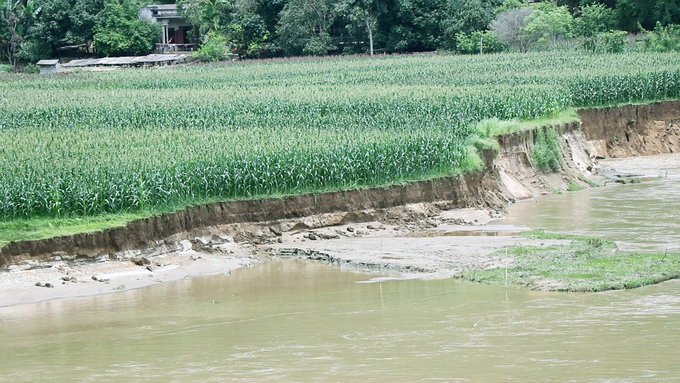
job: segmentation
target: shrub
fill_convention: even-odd
[[[103,9],[100,14],[100,19],[97,24],[93,38],[93,44],[96,51],[108,56],[130,54],[146,54],[154,49],[155,43],[160,37],[161,31],[158,24],[152,24],[145,20],[140,20],[138,15],[139,9],[132,0],[107,0]]]
[[[40,73],[40,69],[37,65],[33,64],[29,64],[24,68],[24,72],[27,73],[32,74],[36,74]]]
[[[645,32],[646,36],[641,45],[642,50],[646,52],[665,52],[680,51],[680,25],[672,25],[663,26],[658,21],[654,30],[655,31],[650,31],[644,30],[640,25],[640,29]]]
[[[480,48],[483,53],[494,53],[501,52],[507,48],[506,44],[501,41],[495,32],[487,31],[475,31],[468,35],[467,33],[461,32],[456,35],[456,45],[458,53],[469,54],[473,54],[480,53]]]
[[[227,57],[229,51],[228,42],[225,35],[216,31],[211,31],[206,37],[206,42],[192,55],[204,61],[220,61]]]
[[[319,36],[315,36],[309,39],[303,49],[303,55],[320,56],[325,56],[328,52],[328,48],[327,48],[330,43],[330,35],[321,33]]]
[[[604,32],[608,32],[612,30],[616,24],[616,13],[613,9],[609,8],[603,4],[589,4],[581,6],[580,10],[580,16],[574,20],[575,33],[580,36],[590,37],[594,37],[598,34]]]
[[[582,42],[582,47],[586,50],[595,53],[620,53],[625,51],[628,44],[628,33],[624,31],[615,30],[617,31],[603,32],[599,33],[594,36],[584,38]]]
[[[12,71],[12,67],[10,65],[4,64],[0,64],[0,73],[8,73]]]
[[[542,128],[535,129],[534,144],[532,151],[533,157],[537,167],[542,170],[547,170],[558,171],[562,162],[562,156],[559,144],[559,138],[554,128],[552,127],[548,127],[544,129]]]
[[[627,37],[628,33],[625,31],[618,31],[605,32],[598,34],[598,40],[602,43],[600,43],[602,51],[606,53],[619,53],[624,52],[628,43]]]

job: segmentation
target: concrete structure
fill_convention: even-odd
[[[175,4],[162,4],[160,5],[148,5],[140,9],[140,18],[144,20],[148,20],[153,23],[157,23],[161,24],[162,30],[162,35],[160,43],[156,45],[159,52],[174,51],[193,50],[194,44],[188,42],[188,33],[191,29],[190,24],[181,17]]]
[[[56,59],[52,60],[41,60],[37,62],[37,64],[40,68],[40,74],[48,74],[53,73],[58,69],[61,67],[60,62]]]

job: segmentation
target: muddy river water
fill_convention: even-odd
[[[642,183],[588,189],[576,192],[546,196],[512,205],[506,217],[498,222],[584,235],[603,237],[616,242],[623,251],[641,251],[664,252],[667,247],[669,252],[680,252],[680,155],[675,154],[602,161],[600,165],[631,174],[641,174]]]
[[[199,277],[106,295],[0,307],[0,382],[63,381],[147,381],[151,382],[224,381],[347,381],[380,382],[408,381],[491,382],[499,381],[680,382],[680,280],[638,289],[590,294],[545,293],[504,286],[486,286],[452,280],[397,280],[369,284],[377,275],[342,269],[319,262],[293,260],[282,262],[274,261],[220,275]],[[515,204],[505,222],[603,236],[617,241],[626,249],[659,249],[669,243],[669,251],[678,251],[680,230],[676,212],[680,210],[678,156],[648,164],[648,174],[664,176],[641,184],[588,190],[547,197]],[[626,171],[627,162],[619,162],[617,167]]]

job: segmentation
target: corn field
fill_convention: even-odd
[[[378,185],[463,172],[476,166],[476,153],[465,143],[473,133],[472,123],[489,118],[525,120],[552,116],[573,106],[592,106],[680,98],[680,57],[670,54],[580,55],[561,53],[540,53],[520,55],[389,57],[368,60],[352,58],[262,62],[104,72],[85,72],[43,77],[0,77],[0,219],[94,215],[131,211],[150,211],[208,200],[245,198]]]

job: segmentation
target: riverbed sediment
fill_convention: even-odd
[[[512,245],[549,245],[553,242],[536,243],[513,234],[528,228],[518,227],[492,228],[484,224],[501,215],[507,203],[580,187],[604,184],[611,175],[598,166],[598,158],[636,156],[674,152],[680,149],[680,101],[667,101],[654,104],[579,110],[580,121],[552,127],[558,131],[563,160],[558,173],[538,170],[532,158],[535,130],[531,129],[498,136],[499,151],[486,150],[482,154],[486,166],[476,173],[378,188],[301,195],[279,198],[213,203],[131,222],[124,227],[42,240],[10,243],[0,250],[0,264],[7,272],[2,273],[0,305],[16,301],[8,298],[21,288],[42,289],[39,300],[101,292],[82,283],[66,282],[63,270],[68,267],[78,282],[98,274],[95,264],[111,270],[110,284],[102,292],[124,285],[125,289],[149,284],[154,278],[147,276],[145,282],[133,274],[125,275],[126,283],[114,282],[125,270],[148,266],[132,263],[142,258],[154,260],[164,257],[173,261],[155,264],[157,281],[232,269],[272,256],[291,256],[331,261],[340,265],[389,272],[414,272],[435,277],[449,277],[465,270],[494,268],[513,261],[495,255],[499,249]],[[192,271],[202,260],[224,265]],[[38,287],[48,282],[53,288]],[[79,286],[66,291],[64,286]]]

